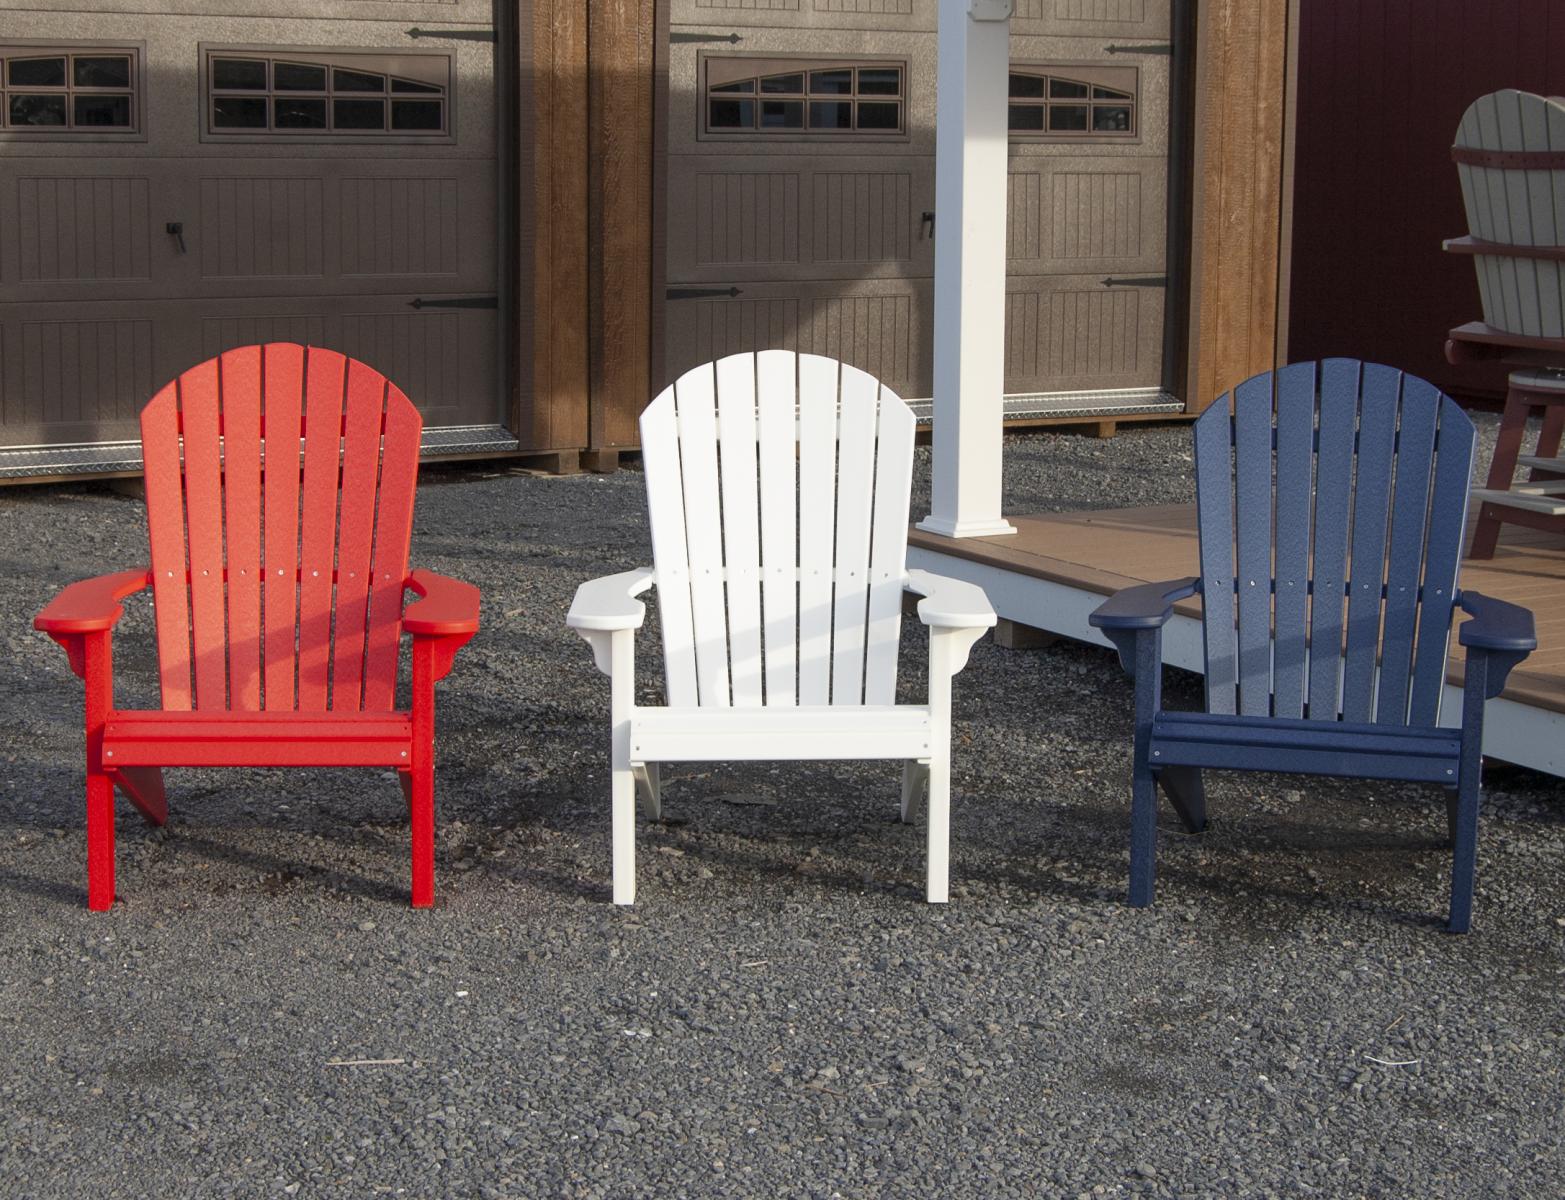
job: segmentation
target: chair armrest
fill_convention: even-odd
[[[1472,618],[1459,626],[1458,637],[1461,645],[1472,648],[1513,653],[1524,657],[1538,647],[1533,614],[1528,609],[1475,592],[1463,591],[1458,596],[1458,606]]]
[[[645,604],[635,598],[652,586],[654,579],[653,568],[643,568],[591,580],[579,585],[566,619],[567,625],[585,636],[588,632],[609,632],[641,628],[645,617]]]
[[[55,637],[111,630],[122,614],[120,600],[149,586],[151,579],[150,571],[145,567],[78,581],[65,587],[34,619],[34,628]]]
[[[1174,603],[1196,593],[1199,583],[1198,577],[1186,577],[1181,579],[1145,584],[1123,589],[1113,595],[1089,615],[1089,625],[1107,630],[1153,629],[1162,627],[1171,617]]]
[[[967,582],[915,569],[908,571],[905,588],[923,597],[916,608],[921,622],[932,629],[983,629],[993,627],[998,619],[982,588]]]
[[[412,591],[420,598],[405,608],[401,619],[404,630],[416,636],[473,635],[479,628],[480,592],[473,585],[425,570],[416,570],[406,579],[404,588]]]

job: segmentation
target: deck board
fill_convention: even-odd
[[[1008,517],[1018,533],[996,538],[953,539],[913,529],[909,545],[1105,595],[1123,587],[1198,573],[1198,549],[1194,505],[1161,506]],[[1565,714],[1565,537],[1508,525],[1494,558],[1488,562],[1463,561],[1459,586],[1529,607],[1535,612],[1540,648],[1511,675],[1503,697],[1524,704]],[[1460,652],[1448,661],[1448,680],[1459,687],[1463,674]],[[1198,597],[1176,604],[1176,611],[1198,619],[1201,609]]]

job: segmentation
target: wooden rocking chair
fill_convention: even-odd
[[[1449,929],[1467,932],[1473,901],[1484,702],[1502,692],[1508,673],[1537,646],[1530,611],[1456,587],[1475,437],[1473,424],[1455,403],[1427,383],[1387,367],[1332,360],[1296,364],[1252,378],[1212,405],[1194,424],[1201,576],[1125,589],[1088,618],[1113,641],[1136,686],[1129,902],[1141,907],[1153,902],[1157,786],[1161,785],[1191,833],[1205,828],[1202,768],[1286,772],[1434,783],[1444,787],[1454,852]],[[1161,630],[1177,600],[1202,595],[1207,711],[1171,712],[1160,707]],[[1472,616],[1458,631],[1467,652],[1461,727],[1441,728],[1438,721],[1453,612],[1458,607]]]
[[[281,343],[236,349],[192,368],[161,390],[140,414],[152,566],[73,583],[37,616],[34,625],[66,648],[72,670],[85,684],[89,908],[107,911],[114,901],[114,791],[117,787],[153,825],[166,821],[164,766],[372,766],[397,770],[410,806],[412,825],[412,904],[433,904],[434,683],[449,673],[455,653],[478,630],[479,594],[471,585],[407,567],[422,420],[406,396],[374,369],[331,351]],[[122,712],[113,705],[111,640],[122,598],[150,586],[154,593],[162,709]],[[394,710],[401,632],[413,638],[411,709]],[[403,609],[407,589],[422,598]]]
[[[824,357],[769,351],[732,356],[687,372],[644,411],[640,423],[655,566],[592,581],[579,587],[567,621],[592,647],[598,668],[611,676],[613,900],[620,905],[634,902],[634,805],[639,789],[650,817],[660,814],[659,764],[674,761],[885,759],[903,761],[902,818],[925,781],[928,786],[926,899],[947,900],[951,681],[995,616],[981,589],[904,566],[915,420],[905,403],[867,374]],[[669,704],[649,708],[633,703],[633,635],[645,616],[639,594],[657,585]],[[928,704],[896,705],[895,686],[904,588],[921,595],[919,618],[931,629]]]

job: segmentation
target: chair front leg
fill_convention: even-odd
[[[635,817],[636,783],[631,758],[631,740],[634,703],[634,630],[620,629],[608,634],[610,642],[611,724],[611,855],[613,902],[617,905],[632,905],[635,900]]]
[[[107,716],[113,705],[111,633],[105,631],[56,637],[66,650],[73,670],[84,682],[88,906],[91,911],[111,910],[116,894],[115,862],[115,814],[113,777],[105,765],[103,743]]]
[[[1129,903],[1134,907],[1147,907],[1153,903],[1155,891],[1157,823],[1157,781],[1152,770],[1150,745],[1153,720],[1160,706],[1161,660],[1161,628],[1135,630],[1131,660],[1135,685],[1135,719],[1132,792]]]
[[[1469,932],[1475,889],[1476,853],[1481,800],[1482,737],[1485,701],[1489,690],[1490,653],[1482,649],[1470,647],[1466,658],[1460,755],[1454,812],[1448,811],[1453,853],[1448,930],[1453,933]]]

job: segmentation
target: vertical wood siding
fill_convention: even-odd
[[[1555,0],[1310,0],[1301,5],[1289,353],[1296,361],[1339,353],[1393,364],[1460,395],[1503,391],[1504,367],[1450,366],[1443,358],[1444,335],[1452,326],[1482,317],[1472,259],[1442,253],[1440,240],[1468,232],[1457,172],[1448,152],[1465,108],[1480,95],[1508,87],[1554,96],[1565,92],[1565,12]]]

